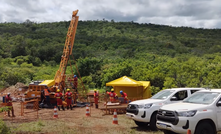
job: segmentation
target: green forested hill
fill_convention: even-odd
[[[176,87],[201,87],[199,86],[219,88],[221,85],[220,61],[221,57],[221,29],[197,29],[186,27],[177,27],[149,24],[140,24],[132,22],[118,22],[102,20],[100,21],[79,21],[73,51],[74,56],[77,62],[79,70],[85,84],[91,88],[104,86],[106,82],[110,81],[125,75],[133,78],[137,80],[147,80],[151,81],[152,89],[155,91],[163,88]],[[14,84],[18,81],[27,83],[31,80],[46,79],[53,79],[59,64],[63,49],[69,24],[67,21],[50,23],[35,23],[28,20],[23,23],[0,23],[0,85],[3,86]],[[70,68],[66,71],[70,73]]]

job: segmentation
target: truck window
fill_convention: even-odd
[[[177,101],[183,100],[183,99],[187,98],[187,90],[182,90],[184,91],[180,91],[175,94],[172,98],[175,97]]]
[[[191,90],[191,94],[195,93],[196,91],[200,91],[198,90]]]

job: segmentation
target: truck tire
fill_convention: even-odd
[[[156,131],[158,129],[156,125],[156,120],[157,122],[156,118],[157,112],[154,112],[151,117],[149,125],[150,125],[150,129],[153,131]]]
[[[216,134],[215,130],[213,128],[210,124],[209,122],[202,122],[198,124],[195,131],[195,134]]]
[[[139,127],[147,127],[148,123],[144,122],[135,121],[134,119],[135,124]]]
[[[167,130],[163,130],[163,133],[166,134],[177,134],[177,133]]]

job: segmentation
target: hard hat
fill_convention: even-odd
[[[74,75],[74,78],[78,76]]]
[[[112,91],[114,91],[113,87],[111,90]]]
[[[120,93],[122,94],[123,92],[121,89]]]
[[[70,89],[67,89],[67,91],[70,91]]]
[[[95,92],[98,90],[94,89]]]
[[[58,90],[57,88],[57,92],[60,92],[59,88]]]

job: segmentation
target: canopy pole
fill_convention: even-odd
[[[106,98],[105,96],[106,100],[106,116],[107,114],[107,87],[104,89],[106,90],[105,94]]]
[[[137,96],[138,98],[138,85],[137,87]],[[137,99],[137,100],[138,100],[139,99]]]
[[[143,98],[144,91],[144,87],[143,85],[142,92],[142,100]]]

